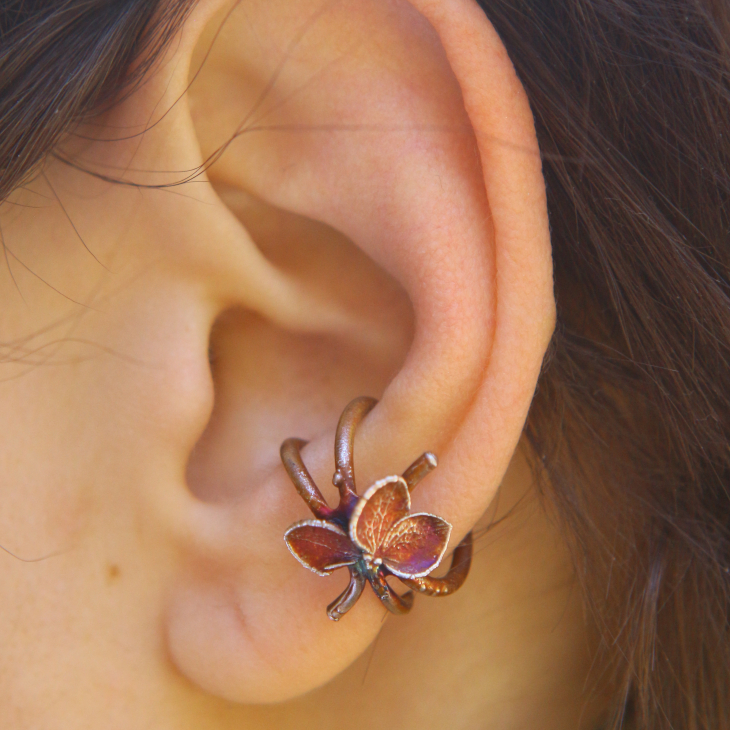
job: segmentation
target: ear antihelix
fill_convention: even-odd
[[[334,510],[328,506],[303,463],[299,448],[306,443],[292,437],[283,443],[281,452],[285,467],[297,490],[320,522],[309,520],[294,524],[285,533],[284,538],[292,554],[304,565],[320,575],[328,575],[330,570],[345,566],[350,572],[350,581],[344,592],[327,607],[327,617],[338,622],[355,604],[361,595],[367,580],[385,608],[397,616],[411,611],[414,596],[411,591],[400,597],[387,582],[387,576],[396,576],[408,587],[428,596],[447,596],[459,589],[468,576],[472,553],[471,531],[456,549],[449,572],[442,579],[428,576],[439,564],[447,548],[451,525],[441,518],[428,514],[409,515],[410,503],[409,492],[438,464],[434,453],[426,452],[407,468],[402,477],[390,476],[378,481],[361,497],[357,495],[353,454],[355,429],[377,402],[374,398],[362,397],[353,400],[345,408],[338,424],[335,441],[335,471],[333,482],[340,490],[340,503]],[[349,530],[349,541],[343,529]]]

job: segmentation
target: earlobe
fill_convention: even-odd
[[[529,106],[501,42],[478,6],[470,0],[329,3],[270,1],[248,5],[244,20],[235,14],[192,89],[192,108],[203,151],[208,157],[233,134],[240,133],[208,173],[214,186],[245,190],[281,210],[323,222],[342,233],[404,288],[414,310],[415,332],[405,362],[382,385],[381,400],[358,432],[356,446],[359,493],[378,478],[402,472],[422,451],[437,451],[440,465],[414,497],[418,510],[443,515],[454,527],[452,549],[490,504],[519,440],[554,321],[548,225],[539,156]],[[191,498],[182,550],[189,568],[171,595],[166,620],[170,654],[181,671],[206,690],[237,701],[272,702],[305,692],[335,676],[367,647],[380,629],[383,614],[377,600],[365,597],[338,625],[327,621],[322,608],[339,591],[332,581],[303,570],[287,551],[282,536],[291,523],[309,516],[281,467],[233,499],[213,504]],[[314,481],[321,486],[331,481],[334,426],[317,436],[304,425],[280,436],[315,436],[303,454]],[[213,431],[223,441],[235,407],[218,381]],[[214,448],[197,451],[195,473],[204,475]],[[359,372],[347,384],[353,396],[368,391]],[[338,331],[336,347],[351,347],[358,334]],[[239,125],[253,107],[256,111],[246,135]],[[261,368],[274,366],[263,351],[258,361]],[[332,397],[323,386],[317,397],[328,403]],[[212,107],[219,111],[214,120],[201,111]],[[336,414],[346,403],[330,404]]]

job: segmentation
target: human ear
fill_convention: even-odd
[[[414,495],[415,509],[441,515],[453,524],[452,548],[471,528],[494,497],[519,440],[554,322],[549,234],[540,161],[529,104],[501,41],[480,8],[471,0],[300,2],[258,0],[241,4],[229,14],[190,91],[193,120],[204,156],[214,160],[208,178],[235,205],[236,191],[244,191],[305,228],[315,220],[346,237],[379,268],[384,291],[382,302],[355,273],[342,269],[374,304],[369,323],[386,331],[371,337],[334,316],[300,326],[274,311],[256,323],[229,313],[220,320],[214,377],[216,403],[207,432],[192,457],[189,473],[192,490],[178,506],[181,570],[166,607],[165,628],[170,656],[180,671],[205,690],[239,702],[275,702],[303,693],[334,678],[372,642],[382,624],[383,609],[369,593],[338,625],[329,621],[323,608],[341,591],[344,577],[323,579],[303,570],[288,552],[281,535],[292,522],[309,516],[281,466],[246,479],[248,464],[234,437],[241,409],[236,371],[247,332],[268,331],[291,350],[266,345],[266,334],[259,337],[254,369],[242,370],[239,379],[258,377],[261,390],[283,386],[268,374],[283,361],[296,364],[284,389],[323,406],[324,417],[307,415],[295,401],[271,400],[298,416],[261,411],[259,447],[275,455],[284,436],[309,437],[304,461],[323,490],[331,479],[335,415],[350,397],[367,393],[381,399],[356,434],[356,477],[361,493],[377,478],[399,473],[424,450],[437,452],[440,464]],[[361,355],[343,356],[342,371],[323,379],[306,340],[325,339],[330,350]],[[296,278],[313,267],[333,273],[326,247],[312,247],[314,260],[289,272],[293,286],[312,287]],[[333,276],[315,276],[316,298],[349,307]],[[216,491],[217,459],[238,470],[245,488]],[[357,365],[373,342],[375,374]],[[277,434],[274,423],[286,423],[292,431]],[[238,137],[219,155],[216,150],[236,133]]]

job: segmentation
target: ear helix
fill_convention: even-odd
[[[344,592],[327,607],[327,616],[336,622],[358,601],[367,580],[383,605],[393,614],[405,614],[411,610],[414,598],[412,590],[400,597],[387,582],[387,576],[395,576],[411,589],[430,596],[445,596],[454,593],[465,581],[469,571],[472,553],[471,531],[455,550],[450,569],[444,578],[434,578],[429,575],[440,563],[447,548],[452,526],[443,519],[427,513],[410,514],[410,493],[421,480],[437,466],[437,457],[429,451],[423,454],[400,476],[390,476],[376,482],[360,498],[357,494],[354,469],[354,438],[357,427],[378,401],[372,398],[360,396],[347,405],[340,418],[335,437],[335,470],[333,482],[341,494],[337,508],[329,507],[302,460],[301,449],[307,442],[291,437],[282,444],[281,455],[284,466],[295,487],[317,519],[300,521],[289,528],[284,535],[289,550],[298,561],[320,575],[329,575],[332,570],[346,566],[350,573],[350,581]]]

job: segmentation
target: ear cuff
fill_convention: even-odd
[[[447,596],[459,589],[468,575],[472,556],[472,532],[468,534],[454,551],[450,569],[443,578],[434,578],[429,575],[440,563],[446,551],[452,526],[440,517],[426,513],[410,513],[410,493],[421,480],[437,466],[437,457],[431,452],[424,453],[400,476],[389,476],[374,483],[362,496],[358,495],[355,484],[353,455],[354,437],[357,426],[378,401],[369,397],[358,397],[348,404],[340,417],[335,438],[335,471],[332,482],[339,490],[340,498],[337,508],[330,508],[302,461],[301,448],[308,442],[295,438],[285,439],[280,450],[283,464],[296,489],[316,518],[297,522],[287,529],[283,537],[291,553],[301,564],[321,576],[329,575],[334,569],[346,567],[351,572],[348,587],[327,608],[327,617],[336,622],[355,605],[368,582],[385,607],[393,614],[406,614],[412,609],[415,591],[430,596]],[[411,590],[400,597],[387,582],[387,576],[395,576]]]

